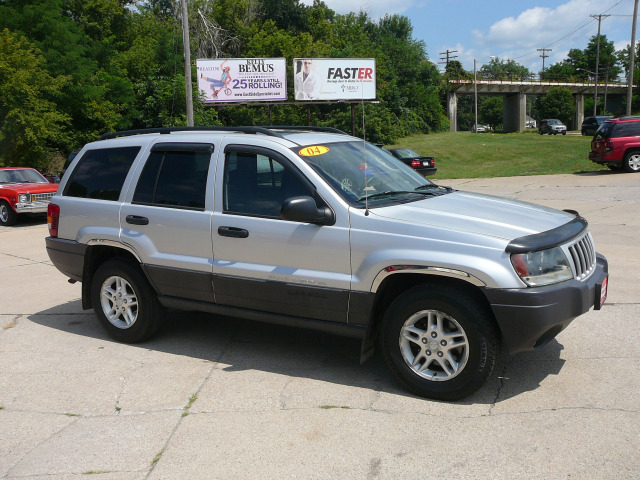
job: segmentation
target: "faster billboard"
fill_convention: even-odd
[[[287,100],[286,79],[286,58],[246,58],[244,59],[217,59],[213,60],[201,59],[196,60],[198,88],[203,95],[205,103],[228,102],[269,101]]]
[[[356,99],[371,100],[376,99],[376,64],[375,59],[342,59],[296,58],[293,62],[294,74],[294,91],[296,100],[312,101],[317,100],[352,100]]]

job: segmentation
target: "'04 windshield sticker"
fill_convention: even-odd
[[[315,145],[317,146],[312,146],[306,147],[302,149],[297,153],[302,156],[316,156],[325,154],[329,152],[329,148],[325,146],[319,146]]]

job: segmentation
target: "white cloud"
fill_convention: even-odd
[[[542,60],[539,56],[538,48],[549,48],[553,51],[546,53],[550,55],[545,62],[547,66],[565,59],[570,48],[585,48],[590,38],[597,34],[597,21],[589,16],[599,14],[611,7],[611,3],[600,0],[571,0],[554,8],[542,7],[534,7],[526,10],[516,17],[506,17],[494,23],[487,32],[474,35],[476,40],[483,50],[494,52],[501,58],[511,58],[535,71],[541,69]],[[630,25],[630,18],[614,15],[603,20],[601,33],[608,36],[609,40],[613,39],[615,29],[624,23]],[[610,13],[624,13],[618,10],[622,5]]]

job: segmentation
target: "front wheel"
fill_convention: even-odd
[[[631,151],[633,152],[628,152],[625,156],[623,164],[623,168],[625,172],[632,173],[640,171],[640,151]]]
[[[11,226],[15,224],[17,219],[17,215],[15,212],[7,202],[1,199],[0,204],[0,225],[5,226]]]
[[[157,300],[157,296],[142,272],[137,266],[125,260],[116,258],[106,262],[99,267],[94,276],[91,291],[93,305],[97,316],[102,325],[110,336],[119,341],[126,343],[137,343],[148,339],[156,333],[163,321],[163,311]]]
[[[486,307],[472,295],[445,286],[431,285],[418,285],[397,297],[391,304],[384,314],[381,335],[382,349],[387,363],[394,374],[403,385],[417,395],[439,400],[457,400],[468,396],[480,388],[491,374],[499,354],[500,345],[492,317]]]
[[[566,135],[566,131],[564,131],[563,130],[562,135]]]

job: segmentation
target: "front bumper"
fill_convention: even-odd
[[[49,201],[36,201],[38,202],[22,203],[16,203],[15,208],[16,213],[20,214],[25,213],[46,213],[48,207]]]
[[[594,307],[600,308],[600,288],[604,280],[608,275],[608,262],[604,256],[597,254],[596,270],[586,281],[571,280],[548,286],[518,289],[485,289],[484,292],[489,301],[506,345],[511,354],[538,348],[550,341],[577,317]]]

